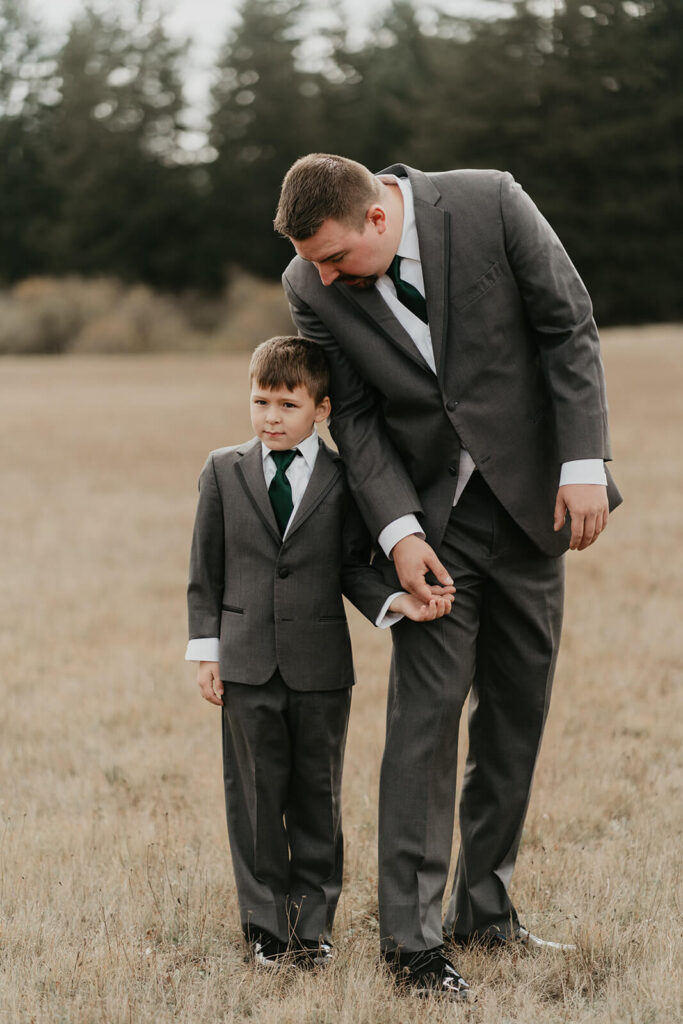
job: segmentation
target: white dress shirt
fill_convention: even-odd
[[[312,474],[319,451],[319,437],[314,427],[313,433],[295,446],[301,455],[293,459],[286,471],[286,475],[292,491],[293,510],[283,535],[283,540],[297,511]],[[219,637],[197,638],[189,641],[186,649],[185,660],[219,662]],[[387,611],[395,596],[404,591],[399,591],[387,598],[374,624],[380,628],[387,628],[399,621],[404,616]],[[278,471],[270,449],[262,442],[263,470],[267,489]]]
[[[391,175],[381,175],[382,181],[396,183],[401,190],[403,201],[403,230],[397,253],[401,257],[400,277],[415,287],[424,298],[425,292],[414,209],[412,187],[408,178]],[[432,372],[436,373],[434,354],[429,326],[403,304],[397,296],[395,286],[389,275],[385,274],[377,280],[376,286],[388,307],[410,336]],[[584,459],[564,463],[561,468],[559,486],[572,483],[607,484],[603,459]],[[388,558],[392,549],[398,541],[411,534],[417,534],[424,539],[425,535],[415,515],[408,513],[387,525],[379,534],[378,541]],[[476,467],[470,453],[463,447],[460,454],[458,475],[453,505],[457,504],[472,473]]]

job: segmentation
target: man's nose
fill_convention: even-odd
[[[322,283],[327,286],[334,282],[340,274],[339,269],[333,266],[324,264],[319,264],[317,266]]]

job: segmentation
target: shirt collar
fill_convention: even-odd
[[[381,175],[382,181],[389,181],[399,186],[403,199],[403,227],[401,239],[397,251],[397,255],[402,258],[407,258],[420,261],[419,243],[414,208],[414,202],[412,188],[408,177],[401,177],[391,174]]]
[[[311,434],[295,446],[295,450],[299,450],[303,458],[309,471],[312,471],[316,461],[319,448],[319,438],[315,426]],[[263,465],[272,451],[261,441],[262,453]]]

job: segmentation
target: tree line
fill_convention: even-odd
[[[292,161],[308,151],[340,152],[378,170],[398,160],[429,171],[460,167],[495,167],[512,171],[555,226],[592,293],[602,323],[678,319],[683,316],[683,290],[680,285],[683,226],[683,0],[565,0],[542,10],[530,0],[514,0],[506,16],[460,19],[442,12],[426,26],[409,0],[391,0],[362,43],[350,44],[348,26],[313,31],[308,0],[243,0],[239,22],[228,34],[215,62],[205,145],[191,152],[184,144],[189,128],[183,84],[187,71],[187,48],[167,33],[162,16],[141,0],[133,7],[87,7],[77,14],[59,46],[30,19],[24,0],[0,0],[0,281],[8,284],[32,275],[110,275],[167,290],[219,291],[234,267],[275,279],[290,257],[290,245],[273,234],[272,221],[281,178]]]

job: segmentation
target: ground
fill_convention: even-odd
[[[326,974],[265,976],[244,963],[224,824],[218,712],[199,698],[191,666],[184,664],[186,568],[198,473],[209,449],[249,437],[245,356],[191,355],[5,358],[0,363],[2,458],[0,642],[4,682],[0,726],[0,1020],[4,1024],[88,1024],[96,1021],[201,1024],[236,1021],[375,1024],[431,1021],[656,1024],[681,1020],[680,909],[681,679],[683,328],[659,327],[604,332],[615,460],[613,470],[626,500],[595,547],[569,556],[566,624],[551,713],[512,889],[524,924],[546,937],[577,942],[576,953],[543,955],[463,953],[455,961],[478,997],[468,1007],[398,998],[376,966],[376,805],[390,639],[351,613],[357,672],[345,776],[346,881],[335,929],[338,961]]]

